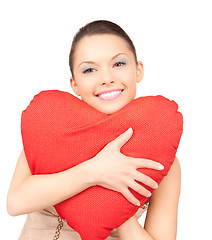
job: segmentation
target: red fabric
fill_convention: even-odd
[[[154,179],[159,184],[170,168],[174,160],[182,132],[182,128],[183,122],[181,113],[178,112],[178,107],[176,103],[167,99],[162,96],[155,96],[141,97],[134,100],[115,113],[109,115],[99,112],[69,93],[56,90],[51,90],[47,91],[43,91],[34,97],[27,109],[22,114],[22,136],[24,149],[29,166],[32,174],[43,174],[54,173],[62,171],[72,167],[95,156],[107,143],[113,140],[130,127],[132,127],[134,132],[132,138],[122,147],[121,152],[128,156],[152,159],[161,163],[165,166],[165,170],[159,171],[148,169],[138,169],[138,170]],[[135,214],[138,208],[132,204],[120,193],[98,186],[94,186],[67,200],[55,206],[56,209],[61,218],[66,219],[69,225],[78,232],[83,240],[91,240],[105,239],[113,229],[118,227]],[[143,205],[147,198],[130,189]],[[148,188],[152,193],[153,189]]]

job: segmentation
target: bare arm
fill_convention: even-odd
[[[159,170],[160,164],[150,160],[143,159],[139,159],[128,157],[120,153],[120,148],[129,140],[132,135],[132,132],[126,132],[107,145],[93,158],[65,171],[56,174],[38,175],[31,175],[24,152],[22,152],[19,158],[11,184],[8,194],[7,206],[8,206],[8,213],[14,216],[17,215],[24,214],[42,209],[56,204],[70,198],[88,188],[95,185],[99,185],[112,190],[122,193],[128,200],[136,205],[138,201],[128,188],[129,187],[143,195],[148,195],[148,191],[134,180],[137,180],[151,187],[156,188],[154,180],[135,170],[138,168],[150,168]]]
[[[170,170],[167,176],[164,178],[159,187],[153,194],[150,200],[150,204],[147,215],[144,228],[139,224],[135,216],[131,218],[122,225],[118,229],[119,236],[121,240],[129,240],[127,239],[138,240],[142,239],[145,240],[175,240],[177,232],[177,218],[178,204],[180,192],[181,178],[181,174],[179,162],[177,158],[176,158],[173,165]]]
[[[81,192],[87,188],[93,185],[91,174],[89,174],[89,167],[88,169],[84,163],[80,164],[72,168],[60,173],[43,175],[32,175],[28,166],[24,151],[22,151],[18,160],[12,181],[9,189],[7,202],[7,206],[9,214],[13,216],[27,213],[42,209],[56,204]]]

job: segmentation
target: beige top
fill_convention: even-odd
[[[55,239],[68,240],[81,240],[81,238],[79,234],[74,230],[67,225],[66,221],[60,219],[54,207],[50,207],[50,208],[28,214],[23,229],[19,238],[19,240],[51,240]],[[114,229],[106,240],[117,240],[119,239],[117,229]],[[144,204],[141,208],[140,207],[136,213],[137,220],[147,209],[148,205]],[[55,235],[58,225],[59,227],[59,222],[57,221],[60,221],[63,225],[59,232],[60,232],[59,238],[56,238]]]

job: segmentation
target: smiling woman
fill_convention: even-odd
[[[141,239],[147,240],[156,239],[175,239],[177,228],[177,212],[180,189],[180,169],[177,157],[169,173],[159,186],[155,180],[136,170],[140,168],[149,168],[159,172],[164,167],[157,162],[148,159],[127,157],[119,151],[133,135],[132,127],[109,143],[92,158],[86,159],[81,163],[64,171],[52,174],[38,175],[32,175],[23,149],[18,161],[8,194],[8,212],[12,215],[28,214],[27,220],[19,240],[52,239],[59,216],[53,206],[71,198],[89,188],[97,185],[120,193],[132,204],[140,207],[140,202],[130,190],[131,189],[147,198],[151,197],[144,229],[139,225],[137,218],[143,213],[144,205],[139,209],[136,215],[114,230],[107,239],[130,239],[134,240]],[[118,111],[132,101],[136,95],[136,85],[142,80],[144,73],[142,61],[137,61],[136,51],[132,41],[126,33],[117,25],[108,21],[95,21],[80,29],[73,40],[69,61],[71,73],[70,83],[73,90],[83,100],[87,107],[91,106],[92,111],[97,110],[95,114],[111,114]],[[65,221],[60,225],[62,220],[59,218],[59,225],[54,239],[58,239],[60,231],[62,239],[81,239],[78,233],[68,226]],[[78,160],[79,156],[77,151],[82,151],[80,149],[73,149],[77,156],[74,160]],[[157,189],[151,196],[151,192],[148,188]],[[62,111],[69,114],[73,112],[64,110],[62,105]],[[83,116],[83,111],[79,110],[84,120],[87,116]],[[124,120],[121,118],[117,125]],[[50,101],[56,103],[57,99]],[[58,149],[59,155],[62,149]],[[35,222],[37,229],[34,228]],[[86,236],[88,240],[90,236]]]

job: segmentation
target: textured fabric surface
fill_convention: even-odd
[[[135,99],[118,111],[110,115],[99,112],[69,93],[56,90],[50,90],[48,91],[43,91],[34,97],[30,104],[22,114],[22,120],[21,124],[23,144],[27,160],[32,174],[44,174],[60,172],[74,166],[95,156],[106,144],[114,139],[130,127],[134,130],[132,138],[122,147],[121,152],[126,155],[133,157],[139,157],[151,159],[160,162],[165,166],[164,170],[159,171],[148,169],[137,169],[154,179],[159,184],[170,168],[174,160],[182,132],[182,124],[183,126],[182,114],[178,112],[178,105],[173,101],[168,100],[162,96],[154,96],[142,97]],[[120,193],[98,186],[94,186],[61,203],[56,205],[55,208],[62,219],[66,219],[69,226],[78,232],[83,240],[94,240],[107,238],[112,230],[118,227],[135,214],[138,208],[132,204]],[[130,189],[143,205],[147,198]],[[153,189],[148,188],[152,193]]]
[[[50,208],[28,214],[23,228],[18,240],[52,240],[58,223],[58,215],[56,211],[53,207],[50,207]],[[64,240],[81,240],[81,239],[80,235],[67,224],[66,221],[63,221],[63,226],[60,232],[60,236],[59,239]],[[119,238],[118,234],[117,229],[115,229],[109,234],[111,235],[105,239],[107,240],[118,240]],[[139,208],[135,215],[137,219],[139,219],[143,213],[147,210],[147,208],[143,209]]]

